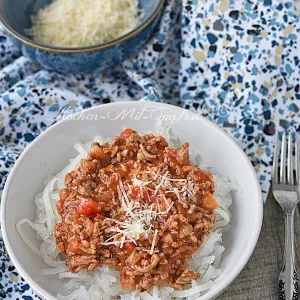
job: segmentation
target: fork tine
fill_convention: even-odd
[[[287,133],[283,132],[281,146],[281,154],[280,171],[280,182],[281,184],[285,184],[286,182],[286,134]]]
[[[278,172],[279,154],[279,145],[280,141],[278,132],[277,131],[275,138],[275,148],[273,160],[272,177],[272,182],[277,183],[278,183]]]
[[[296,164],[295,162],[296,170],[296,184],[299,185],[299,170],[300,166],[299,157],[299,146],[300,140],[298,135],[296,133],[295,153],[295,158]]]
[[[287,180],[288,184],[292,184],[293,186],[294,182],[293,169],[294,169],[293,164],[293,158],[292,153],[293,149],[292,138],[292,134],[290,131],[288,137],[287,161]]]

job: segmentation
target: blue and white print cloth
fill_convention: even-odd
[[[0,27],[0,192],[2,191],[8,172],[22,151],[32,140],[54,122],[45,116],[45,111],[59,112],[68,107],[75,111],[96,105],[115,101],[136,100],[146,97],[151,100],[175,104],[196,112],[200,111],[226,130],[239,144],[251,160],[259,177],[265,198],[269,188],[275,129],[281,131],[289,129],[299,132],[300,126],[300,21],[293,3],[281,0],[224,0],[220,1],[198,0],[167,0],[164,14],[157,32],[138,56],[111,70],[84,75],[63,75],[44,70],[20,54],[18,50],[13,46],[5,32]],[[2,239],[0,235],[0,299],[30,299],[39,298],[26,282],[19,275],[6,253]]]

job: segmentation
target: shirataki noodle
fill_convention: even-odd
[[[188,144],[184,144],[180,149],[177,137],[173,135],[168,127],[162,125],[156,134],[141,135],[131,132],[129,136],[121,138],[107,139],[96,137],[93,142],[82,144],[78,143],[73,147],[80,153],[61,172],[47,180],[45,190],[34,199],[38,208],[34,224],[25,219],[18,222],[17,229],[26,244],[52,268],[41,270],[43,275],[58,276],[63,282],[66,296],[58,295],[58,299],[160,299],[183,298],[190,300],[196,299],[212,287],[222,272],[219,266],[225,248],[222,244],[222,229],[229,224],[231,217],[228,209],[232,201],[231,190],[240,189],[237,184],[206,171],[203,166],[200,170],[197,155],[193,150],[188,153]],[[78,182],[78,176],[93,176],[96,170],[104,183],[106,176],[116,173],[124,174],[113,181],[114,186],[99,184],[100,189],[96,191],[102,198],[99,202],[95,201],[95,189]],[[25,222],[37,232],[37,237],[43,242],[38,250],[22,231]],[[98,160],[104,164],[96,169],[89,161],[97,162],[92,152],[105,149],[105,145],[111,149],[107,156]],[[194,189],[192,178],[198,178],[202,188],[201,195],[209,195],[212,199],[202,196],[201,208],[195,197],[199,191]],[[130,157],[120,155],[134,145],[140,146],[133,149]],[[174,171],[178,163],[185,172],[179,174],[180,170]],[[123,165],[121,169],[114,169],[114,165]],[[94,247],[86,242],[95,240]],[[90,236],[86,236],[88,226],[90,226]],[[127,142],[131,135],[132,143]],[[64,261],[60,253],[64,253]],[[176,155],[177,163],[173,162]],[[74,229],[77,228],[78,238]],[[139,155],[138,161],[134,160]]]

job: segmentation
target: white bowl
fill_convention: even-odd
[[[222,176],[228,176],[233,180],[237,180],[243,189],[242,193],[234,192],[234,200],[231,210],[233,215],[232,222],[232,228],[224,234],[224,245],[226,249],[223,256],[221,266],[223,273],[217,280],[213,288],[199,299],[212,299],[221,293],[234,279],[244,267],[252,253],[257,242],[261,227],[263,214],[263,204],[260,187],[256,174],[250,162],[244,153],[228,135],[211,122],[190,112],[174,106],[141,101],[142,102],[126,102],[103,105],[86,110],[83,114],[77,114],[75,118],[64,119],[48,129],[30,144],[17,161],[9,175],[2,197],[2,231],[5,244],[12,261],[22,276],[40,295],[50,300],[55,299],[58,292],[63,292],[62,282],[55,276],[43,276],[40,270],[48,266],[26,246],[16,230],[16,224],[21,218],[35,219],[35,207],[34,196],[43,190],[45,180],[49,175],[58,173],[76,153],[72,146],[78,142],[86,142],[92,140],[96,135],[111,136],[118,135],[122,130],[129,127],[141,132],[153,131],[158,123],[158,119],[163,116],[166,124],[171,126],[174,133],[179,136],[180,140],[189,142],[192,148],[196,149],[207,163],[215,167],[215,172]],[[38,247],[40,242],[36,238],[34,232],[28,230],[27,235]]]

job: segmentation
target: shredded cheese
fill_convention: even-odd
[[[155,196],[160,188],[161,187],[165,184],[165,181],[167,177],[168,173],[168,171],[166,171],[166,173],[161,177],[161,181],[160,182],[157,186],[155,190],[154,194]]]
[[[153,181],[147,181],[139,180],[139,179],[135,177],[131,180],[133,184],[133,185],[139,187],[143,187],[151,183]]]
[[[103,245],[112,245],[110,244],[120,245],[120,248],[123,248],[123,246],[126,241],[126,239],[132,241],[136,245],[137,245],[136,241],[140,238],[141,235],[147,235],[152,228],[152,222],[156,217],[156,212],[154,211],[152,206],[145,208],[141,207],[140,203],[129,199],[124,187],[123,183],[121,179],[119,179],[118,189],[119,197],[121,200],[123,210],[126,211],[125,220],[121,222],[117,220],[109,219],[119,225],[111,229],[112,232],[116,232],[116,235],[115,235],[104,242]],[[120,240],[117,239],[121,236]]]
[[[193,194],[190,190],[192,183],[185,179],[168,178],[169,171],[161,170],[157,172],[153,169],[149,169],[143,174],[149,174],[140,179],[134,176],[128,184],[124,185],[120,176],[117,187],[118,196],[124,215],[117,220],[109,218],[109,220],[117,224],[111,228],[111,232],[115,234],[108,238],[102,245],[116,245],[123,248],[125,242],[132,242],[137,246],[137,242],[141,236],[149,237],[153,235],[152,243],[150,249],[141,249],[152,255],[155,253],[155,243],[158,233],[156,228],[153,232],[153,227],[157,218],[162,222],[171,209],[174,203],[171,199],[166,197],[167,194],[172,193],[178,198],[179,202],[184,203],[186,197],[193,198]],[[146,196],[148,201],[136,201],[136,198],[141,196],[132,196],[132,188],[139,188],[142,195]],[[156,198],[156,202],[152,202],[148,190],[150,190]],[[154,189],[148,188],[148,183],[152,185]],[[162,202],[157,198],[162,198]]]
[[[36,42],[46,45],[60,47],[80,47],[91,46],[107,42],[124,35],[137,27],[140,22],[141,17],[141,13],[138,0],[116,0],[112,1],[104,0],[55,0],[49,5],[39,10],[37,14],[31,17],[33,26],[25,32]]]
[[[152,256],[154,252],[155,243],[158,232],[157,228],[154,233],[154,235],[151,248],[150,253]]]

